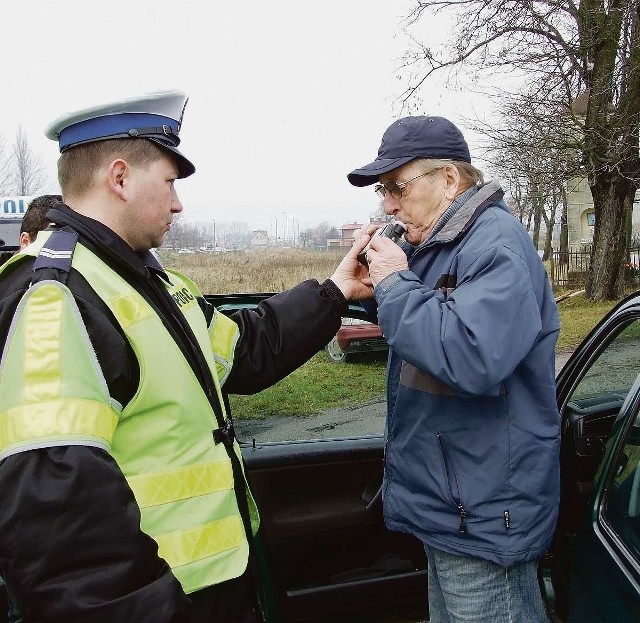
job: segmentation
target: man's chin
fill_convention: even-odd
[[[422,236],[422,232],[416,231],[410,231],[410,230],[404,233],[404,238],[406,242],[413,246],[420,244]]]

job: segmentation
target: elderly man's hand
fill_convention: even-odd
[[[371,240],[371,244],[366,256],[369,266],[369,272],[374,286],[390,274],[400,271],[408,270],[408,263],[406,255],[400,246],[387,237],[374,236]]]

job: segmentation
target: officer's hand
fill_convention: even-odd
[[[408,270],[408,263],[406,255],[400,246],[390,239],[385,237],[376,236],[371,239],[371,244],[366,256],[369,264],[369,273],[372,280],[372,285],[376,285],[391,273]]]
[[[357,256],[364,248],[371,238],[368,234],[364,233],[355,240],[354,244],[337,267],[331,278],[341,291],[347,300],[355,300],[371,298],[373,293],[372,282],[368,272],[367,268],[358,261]]]
[[[366,234],[370,236],[379,228],[375,225],[368,225],[354,230],[353,234],[354,240],[358,240],[361,236]]]

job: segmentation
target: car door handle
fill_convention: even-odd
[[[361,499],[365,506],[365,512],[368,514],[379,513],[379,509],[381,509],[382,503],[382,479],[379,477],[374,477],[369,483],[362,494]]]

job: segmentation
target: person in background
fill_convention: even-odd
[[[18,250],[21,250],[36,238],[37,232],[47,227],[50,223],[46,218],[47,211],[56,203],[62,200],[61,195],[43,195],[33,199],[30,203],[21,222],[19,237],[19,245]],[[8,260],[16,253],[15,247],[11,247],[10,250],[6,250],[5,244],[5,240],[0,240],[0,266]]]
[[[58,171],[63,200],[46,215],[55,224],[0,269],[0,347],[4,350],[0,379],[0,484],[4,506],[0,518],[0,571],[24,621],[179,623],[250,623],[261,620],[256,596],[253,536],[259,527],[259,515],[247,484],[229,410],[228,393],[256,393],[285,377],[320,350],[338,332],[348,299],[371,297],[371,281],[356,256],[366,242],[355,244],[325,283],[310,280],[260,303],[258,310],[241,310],[229,318],[210,306],[188,276],[162,268],[150,250],[161,245],[176,215],[182,211],[175,182],[195,173],[195,167],[177,148],[186,98],[182,92],[167,91],[130,98],[65,115],[50,126],[46,134],[60,145]],[[225,172],[209,172],[223,183]]]
[[[29,203],[21,224],[19,241],[21,250],[23,249],[34,241],[39,231],[46,229],[51,224],[46,215],[49,210],[56,204],[62,201],[62,195],[42,195],[35,198]]]
[[[349,183],[361,187],[373,184],[387,214],[407,226],[401,246],[384,237],[372,237],[367,257],[379,322],[388,343],[386,444],[383,506],[386,525],[393,530],[413,534],[424,543],[428,561],[430,623],[482,622],[487,623],[540,623],[547,620],[537,580],[537,563],[553,539],[559,504],[560,417],[556,406],[554,352],[559,330],[559,316],[545,269],[525,228],[509,213],[498,181],[484,183],[482,173],[472,165],[468,146],[460,130],[446,118],[416,115],[395,121],[385,132],[375,161],[348,174]]]
[[[15,251],[13,251],[1,250],[4,245],[4,240],[0,239],[0,265],[4,264],[4,263],[14,255]]]

